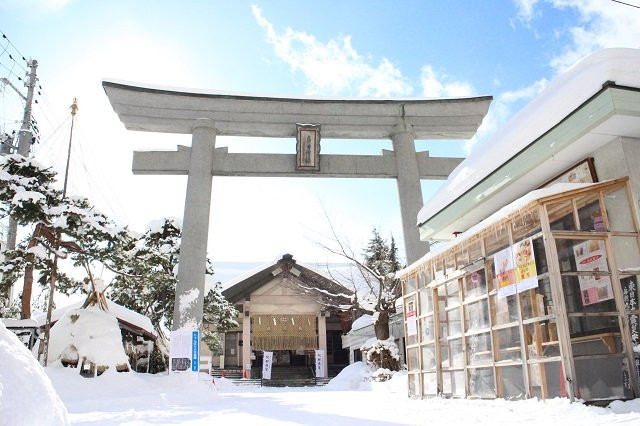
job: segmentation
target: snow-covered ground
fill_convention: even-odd
[[[406,397],[406,375],[398,375],[389,383],[362,383],[362,368],[353,365],[341,378],[324,388],[265,388],[233,385],[226,379],[216,380],[216,389],[206,381],[196,382],[193,376],[175,376],[108,372],[95,379],[84,379],[68,369],[49,367],[47,372],[68,410],[71,424],[86,425],[197,424],[248,425],[365,425],[370,426],[396,424],[462,425],[577,425],[640,425],[640,400],[624,403],[614,403],[612,408],[588,407],[578,403],[572,405],[565,399],[548,400],[504,401],[452,400],[436,398],[427,400],[412,400]]]

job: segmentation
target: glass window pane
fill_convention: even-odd
[[[557,331],[557,326],[555,320],[545,320],[524,325],[525,341],[529,358],[534,359],[552,357],[560,355]]]
[[[479,238],[475,238],[465,246],[463,250],[468,252],[467,258],[469,259],[469,263],[479,259],[483,257],[482,250],[482,243],[481,245],[482,240]]]
[[[583,359],[574,359],[574,366],[579,397],[586,400],[601,399],[609,399],[628,398],[632,396],[632,392],[624,385],[625,379],[625,375],[628,375],[628,371],[624,371],[623,355],[613,356],[614,357]]]
[[[484,238],[487,255],[489,256],[505,248],[509,245],[509,234],[508,229],[507,225],[497,226],[490,231]]]
[[[479,334],[473,335],[466,337],[466,342],[469,365],[482,365],[491,364],[493,361],[493,356],[491,344],[491,338],[490,333],[483,333]]]
[[[416,303],[416,298],[415,294],[405,298],[404,301],[404,313],[406,320],[407,327],[406,325],[407,330],[409,330],[410,325],[417,325],[414,323],[409,323],[416,320],[416,312],[417,308]],[[405,332],[407,345],[411,345],[418,342],[418,335],[416,334],[411,335],[407,332]]]
[[[574,356],[588,355],[609,354],[618,353],[622,352],[622,346],[620,330],[617,316],[582,316],[580,317],[569,317],[569,329],[571,338],[572,350]]]
[[[552,230],[577,230],[573,213],[573,203],[569,200],[559,202],[546,204],[547,213]]]
[[[634,237],[612,237],[611,240],[613,251],[619,273],[640,273],[640,251],[638,247],[638,240]]]
[[[528,365],[529,371],[530,382],[532,390],[532,396],[545,399],[559,397],[568,397],[564,383],[564,376],[562,367],[560,362],[545,362],[543,363],[534,363]]]
[[[474,368],[468,370],[469,378],[469,395],[485,398],[495,398],[495,386],[493,368]]]
[[[408,348],[407,351],[407,358],[408,370],[411,371],[418,371],[419,369],[419,362],[418,357],[419,355],[418,348]]]
[[[488,305],[487,299],[484,299],[464,306],[465,314],[465,326],[466,332],[472,332],[481,330],[490,327]]]
[[[464,397],[465,395],[464,370],[460,371],[442,372],[443,380],[443,394],[448,395]]]
[[[518,327],[511,327],[509,328],[494,331],[494,337],[497,347],[497,357],[496,361],[503,361],[507,360],[518,361],[522,359],[521,352],[520,332]]]
[[[417,280],[414,276],[413,278],[411,278],[405,282],[405,294],[407,294],[416,291],[417,287]]]
[[[422,346],[422,370],[432,370],[436,368],[436,361],[435,344],[431,344]]]
[[[516,295],[507,296],[506,298],[498,298],[497,295],[490,296],[492,308],[491,313],[493,317],[493,325],[500,325],[518,321],[518,311]]]
[[[459,368],[464,367],[464,354],[463,350],[462,339],[454,339],[442,343],[441,348],[442,352],[446,351],[448,355],[446,362],[443,354],[442,367],[445,368]]]
[[[538,233],[541,229],[541,225],[538,212],[538,208],[536,207],[523,213],[511,221],[513,241],[518,241],[528,236]]]
[[[562,275],[562,284],[567,312],[572,313],[616,312],[617,310],[613,294],[610,277],[602,275],[582,276],[572,276]]]
[[[420,389],[420,374],[409,374],[408,376],[409,394],[410,397],[420,397],[419,393]]]
[[[434,373],[423,373],[423,395],[434,396],[438,394],[437,387],[437,373],[433,372]]]
[[[554,314],[554,305],[551,292],[551,287],[549,278],[544,278],[539,280],[538,281],[538,287],[520,293],[520,300],[523,320]]]
[[[434,341],[435,337],[434,330],[433,316],[431,315],[420,319],[421,341],[424,342],[429,342]]]
[[[444,268],[443,264],[442,259],[437,259],[434,261],[435,271],[435,277],[434,275],[435,280],[439,280],[444,278]]]
[[[465,300],[475,297],[483,295],[487,293],[487,287],[484,269],[480,269],[465,276],[464,281],[464,296]]]
[[[448,254],[445,260],[445,274],[448,276],[453,273],[456,269],[455,253]]]
[[[459,292],[459,284],[458,279],[451,281],[446,284],[447,298],[447,307],[458,305],[460,303]]]
[[[548,267],[547,263],[546,252],[543,238],[540,237],[533,240],[533,249],[536,267],[537,274],[540,275],[548,272]]]
[[[433,311],[433,288],[422,288],[419,293],[420,303],[420,314],[423,315]]]
[[[523,369],[522,365],[516,365],[512,366],[497,367],[496,371],[498,386],[498,397],[513,399],[525,398],[526,394],[526,389],[524,384]]]
[[[605,245],[603,240],[583,240],[557,239],[556,243],[561,272],[609,271],[606,252]]]
[[[629,203],[625,188],[616,188],[618,189],[608,191],[604,194],[604,198],[610,231],[618,231],[635,232],[635,228],[631,214],[630,204]]]
[[[580,225],[580,230],[585,231],[593,231],[602,232],[606,231],[601,208],[599,201],[599,192],[592,192],[575,198]]]
[[[453,336],[458,335],[462,333],[461,321],[460,310],[459,308],[453,308],[446,312],[448,336]]]

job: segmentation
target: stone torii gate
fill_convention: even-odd
[[[397,179],[406,256],[409,264],[428,252],[428,246],[420,240],[416,222],[417,215],[423,204],[420,179],[446,179],[462,158],[429,157],[428,152],[416,152],[414,139],[468,139],[474,135],[487,112],[492,97],[433,100],[361,100],[263,97],[212,93],[201,91],[187,91],[103,80],[103,86],[114,110],[128,130],[186,134],[192,134],[192,147],[179,146],[175,152],[133,152],[133,174],[188,175],[178,273],[173,328],[198,327],[202,321],[206,254],[213,176],[349,177],[358,178],[392,178]],[[229,153],[227,148],[214,148],[217,135],[226,136],[244,136],[298,139],[297,154],[265,154]],[[320,136],[324,138],[349,139],[391,139],[393,151],[383,150],[382,155],[319,155]]]

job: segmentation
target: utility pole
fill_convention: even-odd
[[[32,140],[31,121],[33,99],[37,80],[36,73],[38,64],[37,60],[33,59],[27,63],[30,70],[28,75],[28,79],[25,83],[27,90],[27,95],[25,99],[25,106],[21,128],[18,134],[18,142],[17,153],[25,157],[29,155]],[[16,245],[17,231],[17,221],[10,216],[8,225],[6,250],[14,250]],[[10,286],[8,297],[8,304],[10,306],[13,298],[13,290]]]
[[[48,363],[48,358],[50,338],[50,332],[52,317],[53,302],[56,282],[58,273],[58,253],[61,235],[60,232],[56,232],[54,243],[54,257],[52,270],[50,280],[50,287],[47,312],[47,316],[45,328],[44,355],[44,366],[46,367]],[[73,133],[75,118],[78,109],[76,97],[74,98],[71,107],[71,125],[67,156],[63,190],[63,199],[66,195],[71,153],[71,146],[73,138]]]

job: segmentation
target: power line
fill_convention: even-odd
[[[628,3],[618,0],[610,0],[613,2],[628,6],[640,9],[640,5],[637,5]]]
[[[27,60],[26,58],[17,48],[10,40],[2,30],[0,28],[0,33],[2,34],[2,38],[7,40],[9,46],[10,45],[12,46],[16,53],[18,53],[25,62],[26,64]]]

